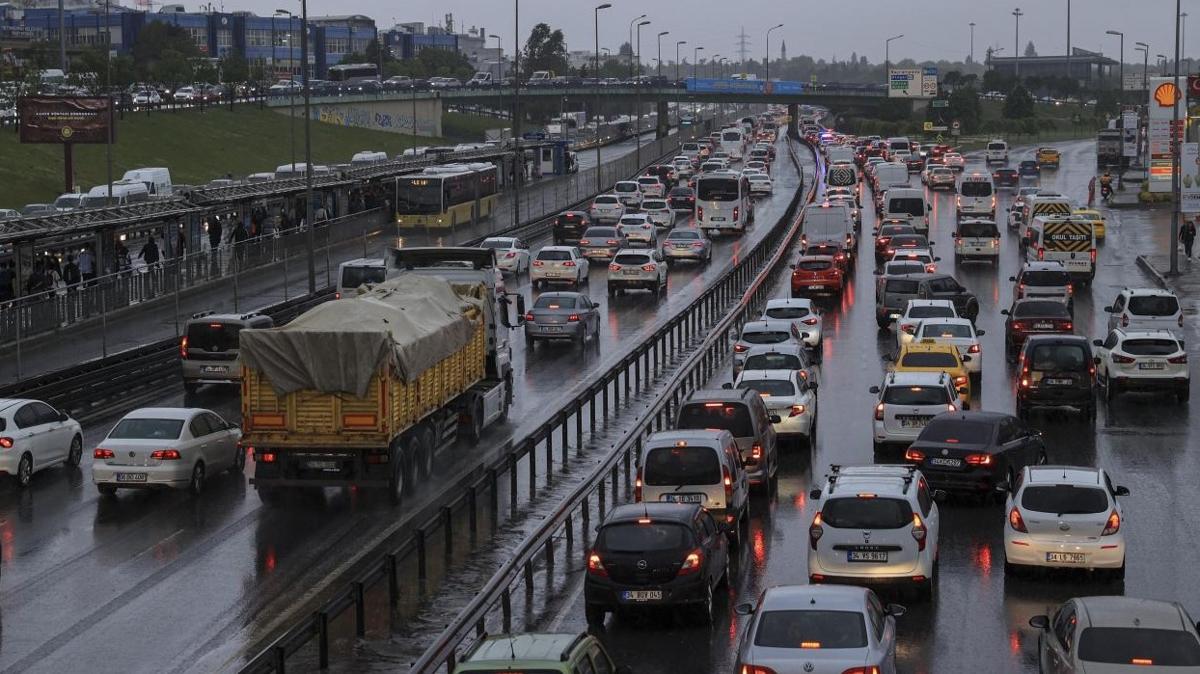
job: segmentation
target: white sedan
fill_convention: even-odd
[[[531,258],[528,246],[521,239],[514,237],[489,237],[479,244],[481,248],[489,248],[495,251],[496,266],[499,270],[516,275],[529,271]]]
[[[552,283],[566,283],[577,289],[583,284],[588,282],[589,269],[589,260],[582,256],[578,248],[571,246],[544,246],[538,253],[532,263],[530,275],[530,282],[534,289]]]
[[[817,406],[817,383],[801,375],[798,370],[743,370],[734,383],[734,388],[756,390],[762,398],[770,415],[778,415],[780,421],[773,424],[775,432],[783,439],[792,439],[811,446],[816,430]]]
[[[768,300],[761,319],[779,319],[792,321],[794,326],[802,335],[803,344],[814,351],[815,362],[820,362],[820,354],[822,342],[822,315],[810,298],[777,298]]]
[[[82,452],[82,434],[80,424],[69,416],[40,401],[25,399],[0,399],[0,473],[14,477],[18,487],[25,488],[29,486],[34,472],[60,464],[72,467],[79,465]]]
[[[93,481],[102,495],[112,497],[119,488],[165,488],[186,489],[199,495],[203,490],[207,476],[226,470],[241,473],[245,464],[245,450],[240,444],[241,432],[238,426],[228,423],[210,410],[196,408],[143,408],[132,411],[120,420],[93,452]]]
[[[773,182],[771,178],[764,174],[751,174],[748,179],[750,191],[751,195],[769,195],[773,193]]]
[[[904,312],[897,321],[896,339],[898,350],[902,349],[905,345],[916,341],[914,335],[921,322],[926,319],[958,318],[954,303],[950,300],[934,300],[914,299],[908,301]]]
[[[979,338],[985,334],[985,330],[977,330],[971,321],[965,318],[931,318],[920,320],[911,340],[920,343],[931,340],[935,343],[954,345],[961,355],[970,355],[970,360],[964,362],[964,367],[969,374],[979,376],[982,370],[981,344]]]

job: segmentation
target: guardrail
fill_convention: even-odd
[[[468,528],[473,537],[476,532],[484,493],[488,495],[491,511],[499,513],[502,476],[507,473],[508,508],[516,513],[520,461],[524,460],[530,499],[537,495],[538,457],[543,457],[543,475],[549,480],[553,474],[557,449],[559,466],[565,471],[570,461],[571,438],[582,447],[585,423],[592,435],[609,414],[619,412],[623,396],[626,402],[652,384],[668,365],[691,350],[689,345],[699,339],[711,339],[712,326],[727,323],[726,311],[749,288],[761,294],[760,269],[778,260],[795,234],[796,227],[784,228],[777,225],[791,220],[804,197],[803,172],[802,184],[775,228],[705,292],[592,382],[586,389],[550,415],[534,432],[514,442],[502,456],[458,477],[442,489],[453,498],[430,505],[412,519],[419,523],[400,544],[379,552],[355,580],[336,591],[319,610],[287,630],[241,669],[244,674],[286,671],[288,658],[316,639],[318,667],[325,669],[330,661],[330,622],[349,609],[353,609],[356,637],[366,636],[366,591],[384,582],[390,607],[396,604],[401,593],[397,571],[403,558],[416,554],[418,581],[427,579],[427,545],[441,528],[447,550],[452,549],[454,533],[452,526],[456,512],[467,511]],[[503,568],[524,569],[527,583],[532,584],[532,564],[514,567],[511,561]],[[438,656],[426,654],[421,663],[439,663]],[[504,601],[506,621],[511,619],[511,602]],[[627,484],[630,455],[624,454]],[[702,381],[689,375],[688,380],[697,386]],[[449,641],[444,635],[433,647]],[[479,605],[483,592],[470,605]],[[417,665],[414,671],[430,671]],[[498,590],[488,597],[500,598]]]

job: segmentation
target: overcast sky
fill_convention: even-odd
[[[768,2],[764,0],[660,0],[656,2],[612,0],[613,8],[601,11],[600,44],[614,50],[627,39],[630,20],[645,12],[654,23],[642,28],[642,51],[647,61],[655,56],[656,33],[668,29],[672,34],[663,38],[664,60],[673,59],[675,40],[688,40],[690,45],[704,45],[706,55],[736,56],[738,27],[745,26],[751,56],[762,59],[765,29],[782,21],[786,26],[771,33],[772,58],[777,57],[780,40],[786,40],[789,55],[803,54],[844,60],[854,51],[875,63],[884,60],[884,39],[900,33],[906,36],[890,45],[893,59],[962,59],[969,51],[969,22],[975,21],[975,55],[981,61],[987,45],[1004,46],[1003,56],[1012,55],[1014,39],[1014,8],[1021,5],[1020,49],[1031,39],[1042,56],[1066,52],[1066,0],[1031,0],[1025,3],[990,0],[807,0],[803,2]],[[1074,0],[1072,7],[1072,45],[1118,56],[1118,37],[1104,35],[1109,28],[1126,32],[1126,62],[1141,62],[1140,54],[1133,51],[1134,41],[1149,42],[1151,64],[1158,53],[1173,55],[1172,24],[1174,4],[1173,0]],[[446,13],[453,13],[457,27],[483,26],[502,37],[506,51],[511,47],[514,30],[512,0],[429,0],[389,2],[382,0],[309,0],[309,11],[312,15],[358,13],[370,15],[383,27],[399,20],[441,24]],[[523,42],[534,24],[541,21],[564,30],[570,49],[593,49],[592,7],[604,1],[520,0],[520,34]],[[225,0],[224,9],[245,8],[265,16],[289,0]],[[1189,12],[1195,49],[1187,49],[1193,56],[1200,51],[1200,0],[1183,0],[1183,12]]]

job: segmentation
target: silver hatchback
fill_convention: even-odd
[[[599,326],[600,322],[598,305],[585,294],[576,292],[547,292],[540,295],[525,315],[524,332],[527,348],[532,348],[535,341],[558,340],[570,340],[582,345],[585,339],[590,336],[595,342],[598,338]]]
[[[587,229],[580,240],[578,247],[584,257],[590,260],[595,259],[608,260],[615,256],[622,248],[622,241],[616,226],[594,226]]]
[[[668,264],[674,261],[683,260],[693,260],[705,263],[711,262],[712,256],[712,243],[702,230],[687,228],[676,228],[667,235],[661,246],[661,254]]]

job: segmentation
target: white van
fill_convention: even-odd
[[[261,172],[248,175],[245,182],[252,183],[260,183],[275,180],[277,176],[272,172]]]
[[[986,215],[990,218],[994,218],[996,210],[996,194],[992,178],[989,173],[973,172],[962,178],[956,199],[956,210],[958,216],[971,215]]]
[[[754,218],[753,205],[751,200],[748,180],[733,172],[716,172],[699,176],[696,182],[696,222],[698,227],[707,233],[714,234],[725,232],[741,233]]]
[[[1033,217],[1027,230],[1025,244],[1025,257],[1026,261],[1060,262],[1074,281],[1087,284],[1094,278],[1097,255],[1096,242],[1091,222],[1071,216],[1038,215]]]
[[[988,142],[986,150],[986,161],[988,164],[993,163],[1008,163],[1008,145],[1004,140],[994,139]]]
[[[356,289],[365,284],[374,284],[384,282],[388,276],[388,267],[385,259],[358,258],[344,262],[339,265],[337,290],[334,298],[338,299],[354,296]]]
[[[886,141],[889,160],[897,152],[910,153],[912,148],[911,141],[906,137],[891,137]]]
[[[91,188],[81,201],[80,208],[94,208],[107,206],[125,205],[148,201],[150,197],[149,190],[144,183],[135,181],[122,181],[112,182],[112,198],[109,202],[109,193],[107,185],[101,185]]]
[[[77,192],[71,192],[60,195],[53,203],[54,208],[59,212],[65,212],[74,210],[80,208],[84,194]]]
[[[466,87],[480,87],[487,86],[493,83],[492,73],[483,71],[478,71],[465,84]]]
[[[887,191],[885,198],[884,218],[891,220],[904,220],[914,227],[918,233],[928,234],[929,225],[928,217],[931,207],[925,200],[925,193],[923,189],[908,187],[895,187]]]
[[[356,168],[386,162],[390,159],[386,152],[372,151],[361,151],[353,155],[350,163],[352,167]]]
[[[306,164],[295,163],[296,164],[279,165],[274,172],[277,179],[294,178],[303,178],[305,175]],[[328,175],[332,172],[329,167],[324,165],[313,165],[311,170],[314,176]]]
[[[846,145],[834,145],[828,147],[826,151],[827,159],[830,164],[847,163],[854,163],[855,155],[853,147]]]
[[[831,163],[827,170],[826,177],[826,183],[827,187],[845,187],[850,189],[855,195],[855,200],[856,204],[861,204],[861,195],[857,169],[853,163],[839,162]]]
[[[126,171],[121,180],[126,181],[135,181],[144,183],[149,191],[149,195],[154,198],[170,197],[173,193],[173,186],[169,169],[164,167],[147,167]]]
[[[742,129],[735,127],[729,127],[721,131],[720,145],[719,150],[728,153],[731,161],[742,161],[745,146],[745,135]]]

